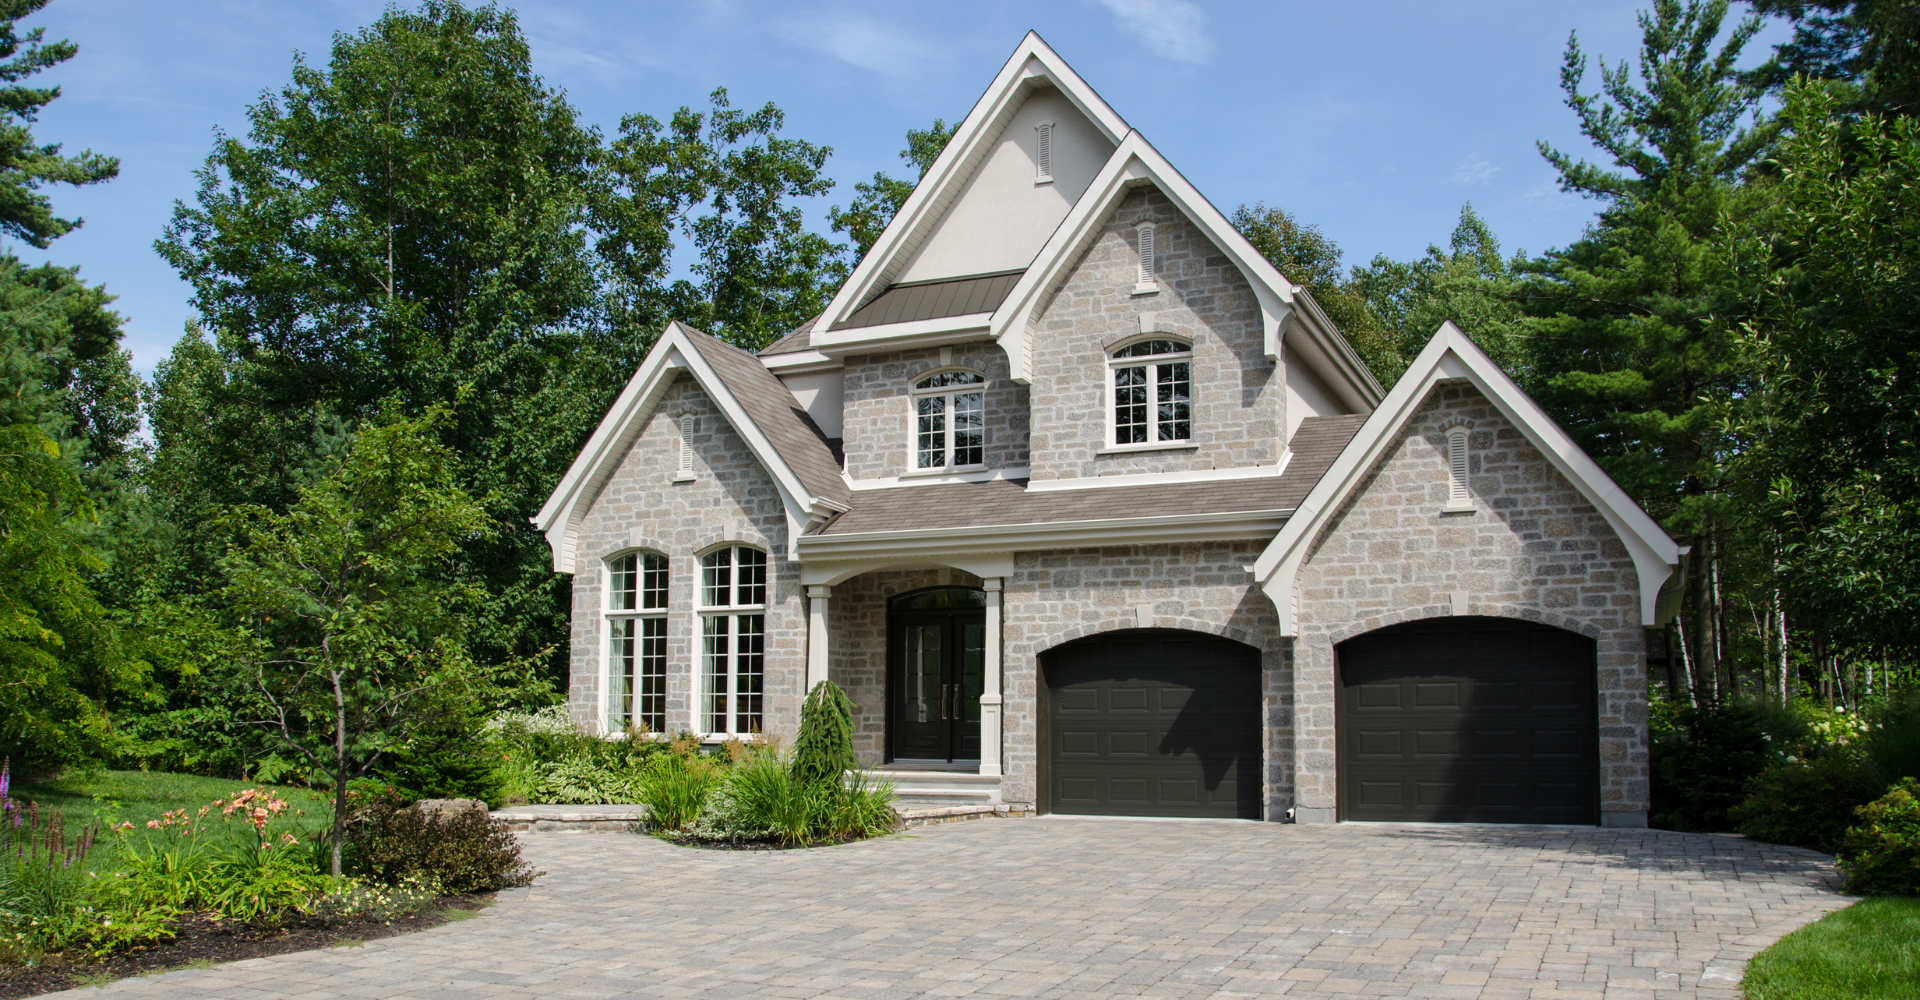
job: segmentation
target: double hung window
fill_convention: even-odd
[[[984,465],[984,415],[985,381],[982,375],[971,371],[951,370],[935,373],[918,379],[912,388],[914,457],[914,470],[977,468]]]
[[[702,557],[700,612],[702,632],[702,694],[700,710],[701,724],[708,735],[746,736],[763,732],[764,666],[765,657],[766,553],[747,547],[725,547]]]
[[[607,613],[608,636],[606,730],[616,732],[631,728],[654,732],[665,731],[666,626],[669,586],[668,558],[656,553],[635,553],[616,558],[608,564]]]
[[[1189,343],[1167,339],[1153,339],[1136,342],[1115,352],[1110,359],[1112,382],[1113,443],[1117,448],[1132,445],[1161,445],[1191,441],[1193,436],[1192,415],[1192,349]]]

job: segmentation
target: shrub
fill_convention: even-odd
[[[1837,851],[1853,821],[1854,809],[1874,798],[1876,790],[1862,772],[1863,755],[1858,748],[1843,744],[1819,751],[1817,757],[1782,760],[1753,781],[1749,797],[1730,812],[1739,833],[1755,840],[1804,847],[1830,853]]]
[[[642,801],[641,773],[649,761],[670,751],[668,745],[639,733],[627,733],[625,738],[606,739],[586,733],[571,719],[563,706],[551,706],[534,713],[512,712],[499,715],[485,727],[492,744],[488,750],[502,779],[501,795],[507,803],[621,804]]]
[[[230,919],[255,920],[305,908],[328,891],[332,883],[316,863],[313,849],[324,843],[288,816],[288,802],[269,790],[256,787],[214,801],[194,812],[173,810],[137,829],[130,821],[113,827],[123,865],[108,889],[116,910],[137,911],[152,909],[209,911]]]
[[[685,831],[697,821],[718,781],[718,767],[700,756],[670,752],[655,756],[645,767],[640,778],[639,799],[647,806],[649,824],[660,831]]]
[[[832,800],[832,809],[827,819],[829,835],[837,837],[853,836],[869,837],[891,832],[898,826],[899,816],[891,806],[895,787],[892,782],[874,783],[856,771],[853,776]]]
[[[806,784],[775,752],[754,753],[732,770],[727,782],[745,820],[750,825],[768,830],[783,843],[791,845],[805,842],[831,807],[831,786]]]
[[[483,800],[491,807],[501,806],[505,796],[505,781],[501,771],[499,754],[494,751],[483,709],[455,705],[440,707],[432,723],[412,735],[381,770],[382,775],[410,798],[468,798]]]
[[[815,686],[804,703],[792,766],[793,776],[802,783],[811,786],[838,786],[846,773],[858,771],[859,767],[853,744],[853,704],[845,691],[829,680]]]
[[[1920,776],[1920,688],[1907,688],[1866,712],[1868,726],[1864,737],[1868,776],[1884,789],[1903,779]]]
[[[730,781],[723,780],[716,783],[694,823],[685,829],[688,834],[701,840],[739,842],[765,839],[773,835],[773,830],[754,824],[748,819]]]
[[[1838,865],[1844,876],[1843,891],[1856,895],[1920,895],[1920,796],[1920,781],[1909,778],[1894,787],[1883,796],[1857,810],[1858,825],[1849,830],[1838,854]]]
[[[539,874],[521,858],[519,841],[505,825],[482,811],[430,814],[412,808],[396,809],[377,804],[361,810],[348,821],[348,844],[354,872],[390,887],[430,881],[445,892],[457,894],[526,885]]]
[[[61,812],[51,811],[43,816],[37,805],[6,799],[0,806],[1,848],[6,854],[0,858],[0,920],[13,930],[18,943],[31,952],[54,950],[87,933],[96,922],[88,903],[90,880],[83,862],[95,844],[96,830],[87,826],[72,842],[67,838]]]
[[[1779,753],[1764,726],[1769,716],[1751,704],[1738,702],[1697,707],[1659,706],[1652,720],[1652,825],[1660,828],[1696,832],[1726,831],[1735,826],[1728,812],[1746,798],[1748,784],[1777,759]]]

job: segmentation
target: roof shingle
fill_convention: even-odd
[[[705,334],[689,329],[694,335],[689,338],[783,460],[813,496],[845,504],[851,496],[829,444],[781,381],[750,353]]]

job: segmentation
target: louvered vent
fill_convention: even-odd
[[[1448,453],[1450,477],[1447,508],[1452,509],[1466,509],[1472,507],[1468,486],[1469,430],[1465,427],[1455,427],[1448,432]]]
[[[683,475],[691,475],[693,470],[693,453],[692,440],[695,430],[695,417],[691,415],[682,416],[680,423],[680,434],[678,472]]]
[[[1036,183],[1053,181],[1051,140],[1054,124],[1050,122],[1043,122],[1036,125],[1037,139],[1037,170]]]
[[[1139,266],[1138,282],[1142,284],[1149,284],[1154,281],[1157,270],[1155,243],[1155,226],[1149,222],[1138,227]]]

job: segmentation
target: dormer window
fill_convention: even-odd
[[[1164,445],[1192,440],[1192,347],[1188,342],[1170,339],[1150,339],[1135,342],[1114,352],[1110,359],[1112,394],[1112,442],[1115,447]]]
[[[914,470],[962,470],[984,466],[984,377],[975,371],[948,370],[923,376],[916,380],[911,391],[913,411]]]
[[[1036,124],[1036,184],[1049,183],[1053,181],[1052,158],[1052,135],[1055,123],[1048,121]]]

